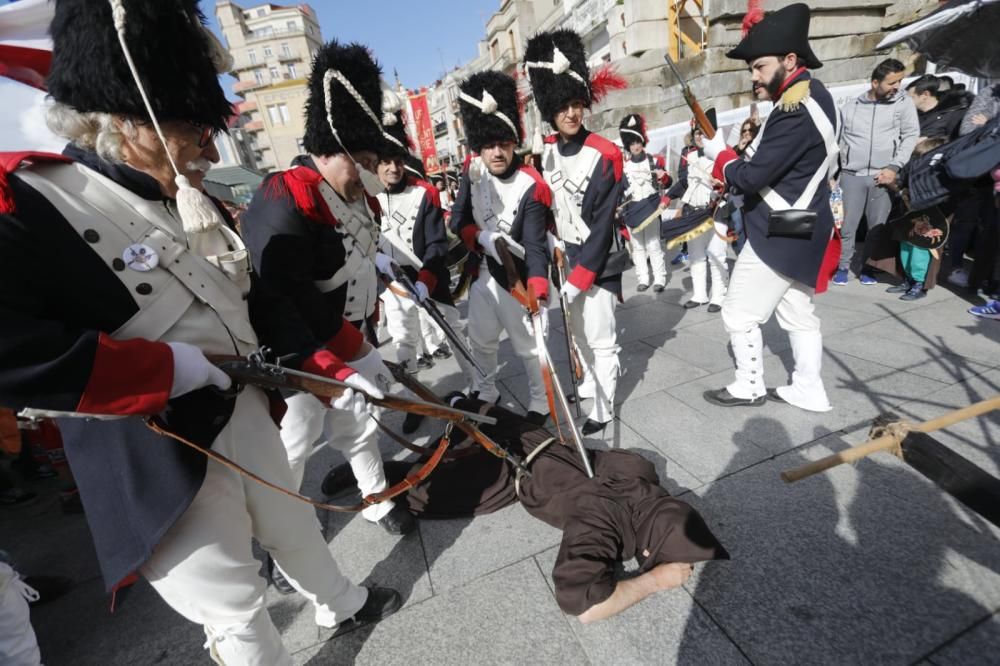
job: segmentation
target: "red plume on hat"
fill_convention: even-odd
[[[764,12],[760,4],[760,0],[748,0],[747,11],[742,21],[742,38],[746,38],[752,27],[764,19]]]
[[[626,89],[628,85],[627,81],[616,71],[610,63],[606,63],[593,71],[590,78],[591,101],[598,104],[610,91]]]

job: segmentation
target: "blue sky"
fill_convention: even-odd
[[[317,13],[324,40],[358,41],[368,45],[379,61],[389,81],[395,67],[404,85],[411,88],[432,84],[444,71],[467,62],[477,54],[477,42],[485,37],[485,23],[500,6],[500,0],[315,0],[309,3]],[[45,127],[41,92],[0,77],[0,99],[4,99],[4,110],[0,117],[0,150],[33,149],[60,150],[62,142],[52,136]],[[201,0],[201,7],[213,29],[218,30],[214,15],[215,0]],[[230,97],[238,100],[231,92],[232,77],[224,76],[222,80]],[[245,8],[262,3],[247,1],[239,3]]]
[[[500,0],[314,0],[308,3],[316,11],[324,40],[355,41],[368,45],[380,63],[387,78],[391,80],[393,68],[397,68],[402,83],[410,89],[433,83],[442,73],[467,62],[477,55],[477,42],[485,37],[485,24],[500,5]],[[201,6],[214,30],[218,33],[213,0],[202,0]],[[237,4],[246,8],[262,3],[236,0]],[[277,2],[281,5],[292,5],[292,2]]]

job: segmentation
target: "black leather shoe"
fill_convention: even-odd
[[[605,429],[609,422],[601,423],[588,418],[581,429],[581,434],[586,436],[601,432]]]
[[[349,490],[357,491],[357,483],[352,470],[348,463],[344,463],[330,469],[321,484],[321,492],[326,496],[333,496]]]
[[[649,287],[649,285],[640,283],[641,284],[638,284],[636,288],[637,292],[642,292],[646,291]]]
[[[402,432],[405,434],[411,434],[419,428],[425,417],[424,415],[411,413],[407,413],[402,425]]]
[[[416,361],[416,367],[419,369],[428,369],[434,367],[434,362],[433,357],[429,354],[422,354]]]
[[[717,304],[710,304],[707,309],[708,312],[714,314],[722,311],[722,306]]]
[[[783,404],[787,402],[780,396],[775,388],[767,389],[767,400]]]
[[[896,293],[903,294],[909,291],[912,285],[909,281],[905,280],[897,285],[890,287],[886,289],[886,293]]]
[[[71,590],[74,585],[73,581],[69,578],[62,576],[29,576],[23,577],[23,582],[35,590],[38,594],[38,598],[33,601],[29,601],[29,606],[35,606],[50,602],[63,596]]]
[[[686,309],[693,309],[704,305],[704,303],[697,302],[692,300],[690,300],[682,306]]]
[[[405,507],[398,503],[387,514],[375,523],[380,526],[388,533],[394,535],[404,535],[413,531],[416,527],[416,519]]]
[[[294,593],[296,590],[283,575],[280,570],[275,567],[271,574],[271,582],[276,591],[284,595],[288,595]]]
[[[444,344],[433,352],[432,356],[437,359],[446,359],[451,357],[452,353],[448,347],[448,346]]]
[[[754,407],[761,406],[766,402],[767,398],[766,394],[756,398],[746,399],[736,397],[731,395],[726,388],[716,390],[712,390],[704,392],[703,396],[706,401],[716,405],[725,407],[746,406],[750,406]]]
[[[541,426],[545,424],[548,418],[548,414],[542,414],[538,412],[534,411],[528,411],[524,417],[527,422],[533,425],[537,426]]]
[[[398,592],[389,588],[364,586],[368,589],[368,597],[363,605],[352,618],[338,624],[335,630],[327,640],[341,636],[365,625],[377,622],[393,614],[402,606],[402,598]]]
[[[655,293],[662,293],[665,289],[665,285],[663,284],[654,284],[653,289]]]

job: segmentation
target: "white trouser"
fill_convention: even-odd
[[[420,307],[413,299],[397,295],[391,289],[386,289],[382,295],[386,320],[386,328],[391,337],[397,352],[397,360],[401,363],[407,365],[410,371],[414,371],[416,367],[416,359],[420,354],[421,340]],[[405,288],[398,283],[393,282],[392,286],[401,290]]]
[[[23,582],[16,571],[7,564],[0,562],[0,662],[6,666],[39,666],[41,662],[36,637],[30,622],[29,601],[38,600],[37,592]]]
[[[243,665],[264,666],[291,664],[291,659],[264,605],[265,582],[258,574],[260,565],[251,551],[251,538],[256,538],[281,567],[288,581],[314,605],[316,624],[330,628],[349,618],[363,606],[368,592],[343,577],[322,534],[313,508],[267,488],[209,460],[203,484],[185,513],[173,524],[141,571],[161,597],[182,616],[205,627],[210,654],[217,662],[231,666]],[[294,488],[293,477],[270,415],[265,394],[256,388],[245,388],[237,399],[232,417],[211,448],[269,481],[286,488]]]
[[[635,265],[636,276],[639,283],[647,285],[650,283],[650,273],[654,284],[665,285],[667,280],[667,274],[665,256],[660,235],[660,226],[657,221],[650,224],[640,232],[631,234],[632,259]]]
[[[612,421],[615,393],[620,370],[615,313],[616,297],[612,292],[595,286],[578,296],[570,306],[575,338],[585,375],[580,396],[593,397],[593,405],[588,416],[593,421],[604,423]]]
[[[814,289],[774,271],[755,254],[751,243],[747,242],[737,259],[722,310],[722,318],[726,331],[730,334],[736,365],[735,381],[726,387],[730,394],[739,398],[757,398],[765,394],[762,340],[759,326],[776,314],[779,325],[789,333],[795,364],[791,385],[777,388],[780,396],[790,404],[812,411],[827,411],[831,409],[821,377],[822,346],[821,321],[815,314],[812,300]]]
[[[371,418],[356,420],[350,411],[327,408],[322,402],[310,394],[299,393],[286,399],[287,411],[281,421],[281,436],[293,475],[295,490],[301,486],[306,464],[314,450],[313,446],[317,441],[343,453],[353,472],[362,495],[380,492],[388,487],[378,445],[377,423]],[[362,517],[373,522],[380,520],[394,507],[392,499],[365,508],[361,513]]]
[[[726,296],[728,275],[728,267],[726,261],[727,243],[713,231],[710,231],[688,241],[688,249],[693,290],[692,300],[699,303],[709,302],[721,305]],[[708,282],[709,272],[711,276],[711,296],[709,297]]]
[[[549,412],[548,403],[530,322],[527,317],[525,308],[491,276],[484,263],[479,276],[469,289],[469,305],[468,332],[471,350],[487,375],[483,377],[477,372],[470,373],[472,389],[479,392],[479,398],[487,402],[494,402],[501,395],[496,387],[497,357],[501,331],[506,330],[515,353],[522,361],[527,375],[530,392],[528,410],[544,414]]]
[[[446,339],[444,332],[430,316],[421,308],[419,312],[419,316],[421,336],[423,344],[423,348],[426,352],[431,354],[441,347],[445,343]],[[456,322],[458,318],[457,308],[440,304],[437,304],[439,309],[446,320],[450,324],[454,330],[458,331],[452,322],[451,318],[446,310],[454,310]]]

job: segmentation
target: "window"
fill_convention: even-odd
[[[293,20],[287,21],[286,28],[289,31],[295,31],[297,28],[297,23]]]
[[[273,66],[269,68],[270,77],[272,80],[277,79],[281,76],[280,75],[278,68],[274,66]]]
[[[297,78],[297,74],[296,69],[294,64],[288,64],[287,69],[288,75],[291,80]]]
[[[514,35],[513,30],[508,30],[508,37],[510,45],[511,56],[512,60],[516,60],[517,58],[516,43]]]
[[[255,49],[250,49],[247,51],[248,59],[250,64],[256,64],[257,60]]]
[[[271,46],[267,45],[269,46],[264,46],[263,50],[263,54],[265,58],[268,58],[273,57],[273,52]]]
[[[287,123],[290,121],[290,117],[288,108],[287,104],[278,104],[278,110],[283,123]]]
[[[297,149],[300,154],[306,152],[304,144],[304,139],[302,138],[298,138],[296,139]]]
[[[264,8],[260,8],[258,9],[257,10],[257,17],[264,17],[266,14],[266,9]]]
[[[281,43],[280,47],[282,56],[291,56],[291,51],[288,43]]]
[[[273,105],[269,105],[267,108],[271,124],[276,125],[280,124],[280,114],[277,106]]]
[[[261,70],[257,70],[254,72],[254,76],[257,84],[259,85],[264,83],[263,76],[263,74]]]

